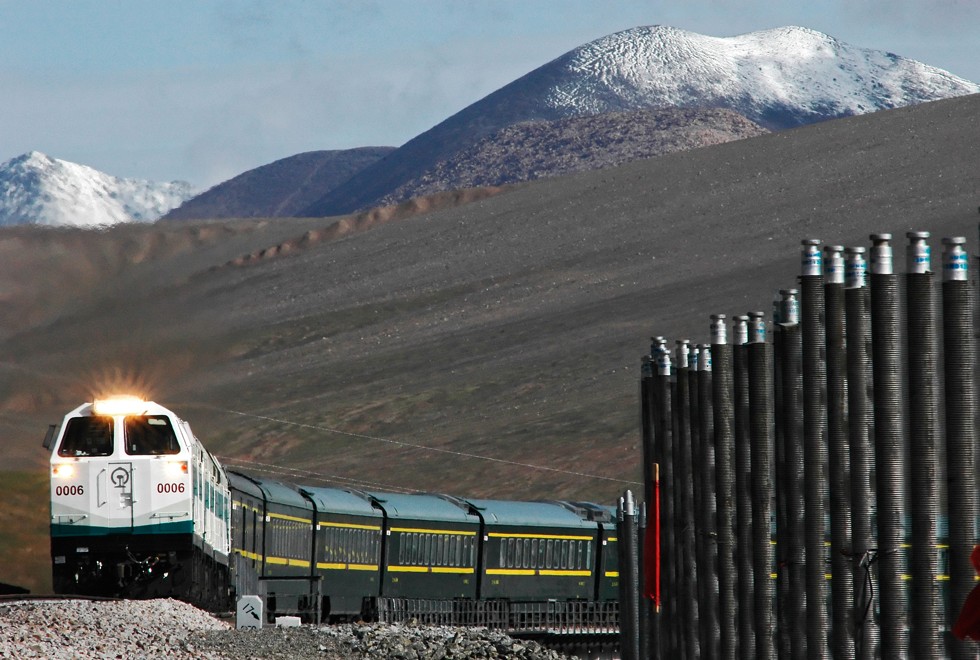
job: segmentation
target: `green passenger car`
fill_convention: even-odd
[[[480,526],[480,518],[468,512],[468,507],[450,498],[428,495],[412,495],[381,493],[372,493],[371,497],[385,513],[386,521],[381,595],[390,598],[421,598],[439,600],[463,598],[474,600],[477,596],[477,566]]]

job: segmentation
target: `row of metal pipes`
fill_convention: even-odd
[[[909,232],[905,281],[895,272],[891,234],[873,234],[870,250],[803,241],[799,288],[781,290],[768,325],[763,311],[732,318],[731,338],[725,314],[711,315],[709,345],[677,340],[672,355],[663,336],[654,338],[640,385],[645,487],[640,503],[627,491],[620,503],[621,619],[623,658],[817,659],[830,658],[978,658],[978,644],[953,639],[948,630],[977,579],[969,556],[977,541],[976,335],[974,328],[974,291],[963,237],[943,238],[941,287],[936,284],[927,232]]]

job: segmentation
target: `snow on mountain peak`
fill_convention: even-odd
[[[891,53],[855,47],[811,29],[789,26],[723,38],[707,36],[667,26],[645,26],[618,32],[576,48],[545,66],[554,82],[547,96],[547,105],[562,114],[593,114],[645,105],[710,106],[729,107],[762,124],[777,128],[837,116],[852,115],[978,92],[980,86],[944,71]]]
[[[20,224],[61,225],[97,227],[132,221],[154,221],[194,195],[189,183],[179,181],[163,183],[113,177],[90,167],[54,158],[38,151],[32,151],[0,164],[0,226]]]

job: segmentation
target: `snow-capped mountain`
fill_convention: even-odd
[[[577,48],[527,76],[551,78],[543,100],[546,106],[562,114],[591,114],[646,105],[701,106],[730,107],[756,122],[774,128],[897,107],[979,92],[980,86],[941,70],[894,54],[852,46],[814,30],[792,26],[724,38],[711,37],[665,26],[650,26],[618,32]]]
[[[385,159],[363,170],[308,209],[306,215],[332,215],[364,208],[490,134],[520,122],[674,106],[730,109],[769,129],[778,130],[819,121],[980,92],[980,85],[959,78],[947,72],[891,53],[852,46],[827,35],[801,27],[785,27],[725,38],[706,36],[666,26],[646,26],[616,33],[576,48],[481,99],[399,148]]]
[[[135,179],[118,178],[86,166],[53,158],[35,150],[0,164],[0,226],[21,224],[64,225],[94,227],[134,221],[153,221],[194,195],[189,183],[183,182],[158,183]]]

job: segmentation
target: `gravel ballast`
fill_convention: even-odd
[[[287,659],[292,660],[394,658],[404,659],[511,658],[527,660],[558,660],[567,657],[532,641],[516,640],[504,634],[483,629],[406,625],[356,624],[239,630],[188,604],[170,599],[139,601],[12,601],[0,603],[0,658],[97,659],[120,659],[159,658],[217,660],[248,658]]]

